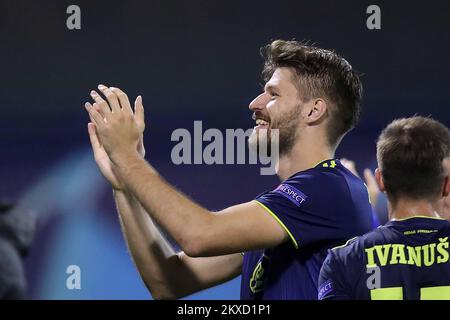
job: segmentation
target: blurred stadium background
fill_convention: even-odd
[[[39,227],[25,263],[29,299],[151,299],[133,265],[125,247],[109,187],[97,171],[88,142],[86,112],[82,106],[98,83],[120,87],[133,98],[142,93],[147,119],[145,138],[147,157],[169,182],[206,207],[217,209],[248,200],[277,184],[276,176],[260,176],[257,165],[173,165],[169,154],[175,143],[170,141],[171,132],[177,128],[193,129],[193,120],[203,120],[203,128],[249,128],[254,126],[248,104],[261,89],[259,48],[275,38],[309,40],[325,48],[331,48],[348,58],[353,67],[363,73],[362,79],[365,89],[364,110],[359,127],[349,134],[338,149],[338,156],[355,160],[359,169],[375,167],[375,140],[381,129],[394,118],[417,114],[434,117],[450,126],[449,4],[444,1],[295,1],[207,1],[203,0],[181,1],[50,1],[0,0],[0,108],[0,139],[1,145],[0,198],[18,201],[21,207],[30,209],[38,215]],[[188,299],[239,299],[239,278],[226,284],[194,295]],[[70,32],[66,27],[66,8],[73,3],[81,7],[83,29]],[[366,9],[371,3],[381,6],[382,29],[371,31],[366,28]],[[66,267],[73,264],[81,266],[82,290],[66,290]]]

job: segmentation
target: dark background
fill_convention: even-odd
[[[258,49],[275,38],[307,40],[342,54],[361,74],[365,91],[364,110],[360,125],[346,137],[338,150],[338,156],[356,160],[359,169],[375,167],[375,141],[381,129],[394,118],[416,115],[432,116],[449,126],[449,102],[450,5],[445,1],[229,1],[47,1],[0,0],[0,140],[1,144],[0,197],[17,201],[34,210],[41,218],[34,244],[26,262],[30,298],[149,298],[127,254],[121,235],[109,188],[97,172],[88,145],[86,112],[82,106],[99,83],[121,87],[133,99],[140,93],[143,97],[147,120],[145,139],[148,159],[171,183],[208,208],[217,209],[248,200],[277,183],[275,176],[259,176],[259,166],[229,165],[172,165],[170,152],[175,143],[170,141],[171,132],[177,128],[193,129],[193,120],[203,120],[203,128],[251,128],[254,124],[247,104],[261,91],[260,71],[263,63]],[[66,267],[71,264],[79,265],[83,271],[82,290],[69,291],[65,288]],[[238,298],[239,280],[194,297],[201,298]],[[81,30],[66,29],[66,8],[72,3],[81,7]],[[368,30],[366,8],[373,3],[381,7],[381,30]]]

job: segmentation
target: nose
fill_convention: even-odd
[[[254,111],[258,111],[264,109],[269,101],[269,95],[265,93],[262,93],[252,100],[249,105],[249,109],[254,112]]]

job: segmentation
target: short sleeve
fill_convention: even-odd
[[[346,300],[351,299],[345,287],[344,283],[342,266],[339,262],[336,256],[334,255],[332,250],[329,250],[328,255],[323,264],[320,273],[318,283],[318,300]]]
[[[336,201],[336,189],[332,192],[326,191],[333,188],[333,182],[320,177],[313,173],[309,173],[293,177],[280,184],[275,190],[264,193],[256,197],[255,200],[274,217],[287,232],[293,243],[296,248],[308,246],[317,242],[340,238],[341,231],[339,229],[341,224],[336,217],[340,216],[335,211],[342,211],[342,205],[341,204],[343,199]]]

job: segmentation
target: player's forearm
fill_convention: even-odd
[[[178,294],[176,292],[176,287],[173,283],[173,279],[178,278],[179,274],[179,264],[182,263],[170,245],[164,238],[136,199],[125,192],[115,191],[114,195],[124,236],[128,247],[137,268],[146,285],[154,298],[176,298]]]
[[[211,229],[213,215],[208,211],[199,206],[165,182],[151,166],[142,158],[135,156],[130,156],[126,158],[122,157],[115,161],[115,170],[119,175],[126,188],[132,193],[156,222],[169,232],[169,233],[189,256],[197,256],[201,254],[200,244],[205,236]]]
[[[237,254],[205,258],[192,258],[181,252],[176,254],[155,226],[148,215],[136,199],[128,193],[116,191],[114,194],[124,235],[136,266],[154,298],[179,298],[227,281],[239,275],[241,271],[242,259],[241,254]]]

